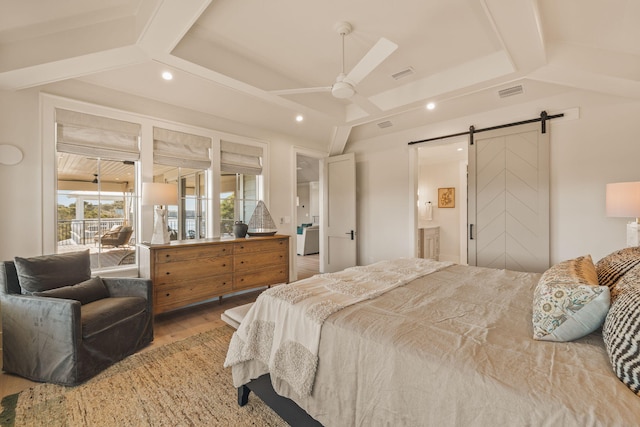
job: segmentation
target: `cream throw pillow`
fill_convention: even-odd
[[[556,341],[571,341],[587,335],[601,326],[607,314],[610,304],[610,294],[608,286],[599,286],[597,274],[591,256],[587,255],[570,260],[564,261],[550,268],[542,275],[534,292],[533,307],[533,338],[537,340]]]

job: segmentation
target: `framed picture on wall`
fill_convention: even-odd
[[[455,187],[450,187],[448,188],[438,188],[438,208],[455,208]]]

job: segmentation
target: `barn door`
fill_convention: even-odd
[[[472,265],[521,271],[542,272],[549,267],[549,133],[542,133],[540,122],[475,134],[473,144],[469,146],[468,207],[468,263]]]

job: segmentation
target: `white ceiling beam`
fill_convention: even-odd
[[[542,29],[539,8],[536,0],[482,0],[482,4],[495,32],[502,44],[505,51],[509,56],[516,71],[530,71],[542,66],[547,62],[544,37]]]
[[[152,13],[146,24],[143,28],[139,37],[138,44],[153,57],[157,54],[162,54],[171,52],[210,4],[212,0],[165,0],[160,2]],[[148,9],[144,12],[149,13]]]
[[[7,71],[0,73],[0,89],[13,90],[18,90],[63,80],[76,78],[129,65],[137,64],[149,60],[147,54],[136,45],[123,47],[59,60]]]
[[[339,155],[343,153],[347,143],[350,134],[353,126],[345,125],[347,126],[335,126],[333,136],[330,146],[329,155],[332,156]]]

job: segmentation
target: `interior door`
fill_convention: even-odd
[[[475,134],[473,145],[469,146],[468,207],[468,263],[472,265],[521,271],[542,272],[549,267],[549,142],[548,133],[542,134],[540,122]]]
[[[356,242],[356,188],[355,157],[353,153],[325,158],[320,171],[320,179],[322,183],[321,202],[323,212],[321,216],[320,259],[320,266],[321,272],[335,272],[357,264]]]

